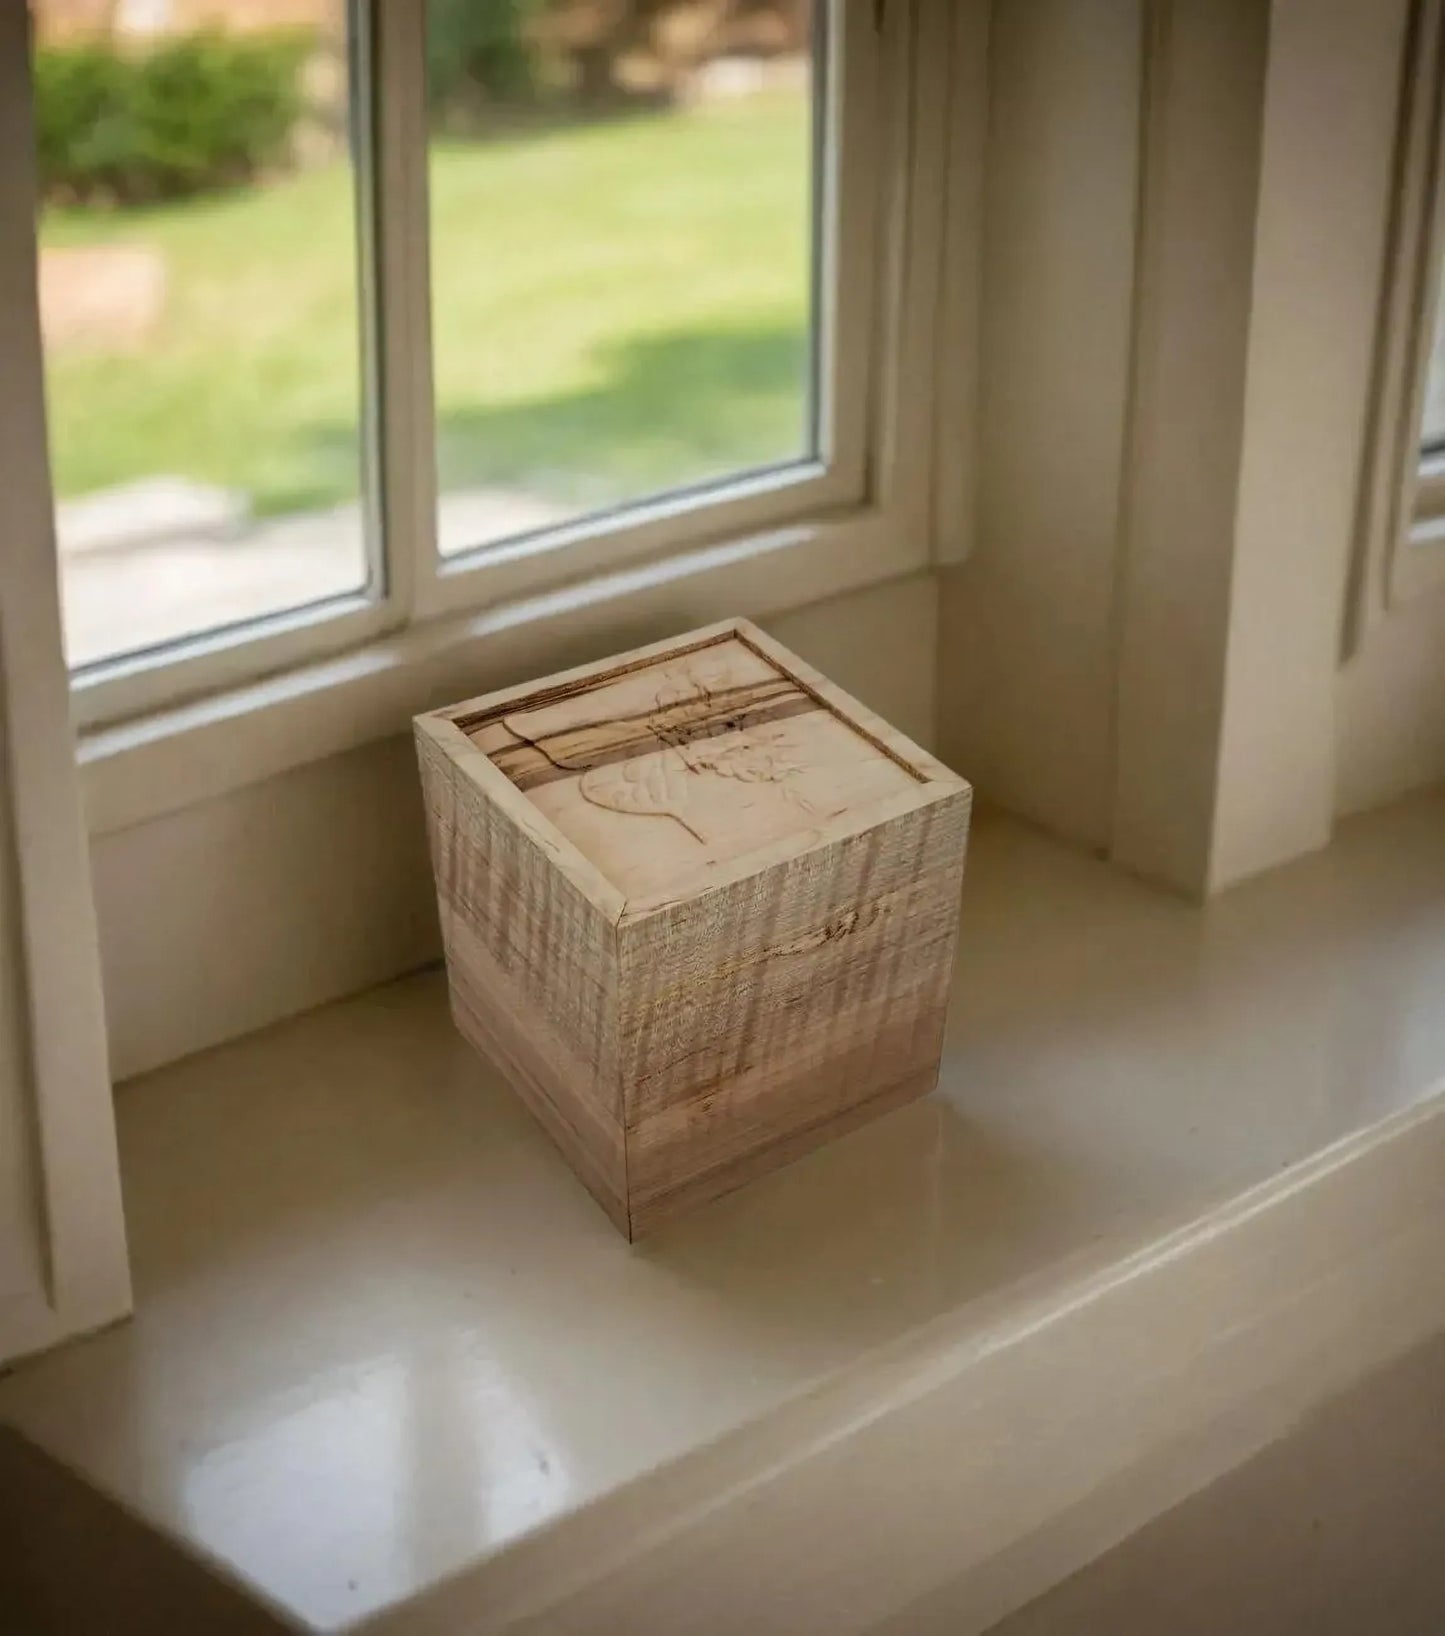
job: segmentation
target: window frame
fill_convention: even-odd
[[[373,559],[368,589],[80,669],[72,677],[72,707],[78,726],[110,746],[134,735],[106,736],[118,724],[145,722],[164,732],[168,716],[214,703],[220,716],[253,707],[258,682],[271,697],[294,682],[308,689],[313,669],[381,645],[388,653],[467,638],[458,625],[543,599],[587,595],[589,586],[634,571],[669,573],[674,562],[752,541],[762,549],[836,541],[840,558],[870,558],[869,580],[921,566],[927,547],[908,528],[921,515],[917,428],[907,429],[901,380],[918,373],[921,323],[904,310],[904,274],[916,225],[907,209],[915,147],[900,115],[909,114],[918,16],[929,0],[831,0],[824,39],[828,175],[823,179],[817,377],[821,462],[804,461],[641,503],[447,559],[438,553],[431,363],[424,8],[348,0],[358,66],[358,224],[369,425],[366,440],[386,551]],[[819,583],[816,595],[849,588],[846,573],[836,586]]]
[[[1377,334],[1375,376],[1362,475],[1357,565],[1346,630],[1346,656],[1357,651],[1370,624],[1416,598],[1445,589],[1445,448],[1426,446],[1421,435],[1445,259],[1445,0],[1413,0],[1404,45],[1389,238]]]

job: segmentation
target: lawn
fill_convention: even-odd
[[[434,149],[432,166],[434,357],[440,475],[444,486],[516,488],[568,506],[595,504],[801,452],[805,439],[808,296],[807,110],[803,98],[777,95],[722,106]],[[47,246],[117,242],[155,247],[168,274],[164,316],[139,351],[105,353],[54,350],[48,369],[57,488],[65,497],[164,472],[245,491],[258,515],[323,505],[356,492],[358,363],[355,335],[349,173],[340,165],[241,193],[149,211],[113,214],[48,213],[41,234]]]

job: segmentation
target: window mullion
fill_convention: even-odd
[[[381,526],[377,567],[386,602],[399,624],[430,603],[429,588],[437,573],[434,403],[432,386],[427,166],[426,7],[359,0],[374,53],[368,101],[375,147],[371,186],[371,316],[373,339],[370,387],[374,395],[376,469],[379,477]]]

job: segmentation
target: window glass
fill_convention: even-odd
[[[35,86],[42,203],[39,274],[67,652],[76,667],[363,588],[368,577],[362,510],[361,357],[347,9],[343,0],[285,4],[61,4],[36,0]]]
[[[441,551],[452,554],[658,495],[808,460],[817,454],[815,392],[819,102],[822,58],[810,0],[723,0],[705,5],[654,0],[428,0],[432,315]]]

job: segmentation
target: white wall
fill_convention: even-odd
[[[1327,842],[1336,817],[1445,778],[1445,597],[1407,607],[1370,624],[1361,653],[1340,670],[1341,641],[1387,226],[1407,0],[1183,0],[1147,14],[1134,0],[999,0],[993,13],[980,295],[959,276],[954,293],[976,310],[977,422],[953,415],[964,470],[977,468],[967,560],[942,572],[939,713],[942,751],[992,799],[1157,880],[1200,895]]]
[[[1360,652],[1340,671],[1335,692],[1338,736],[1336,803],[1341,814],[1366,810],[1445,779],[1445,592],[1437,591],[1399,609],[1370,627]]]
[[[1271,10],[1243,440],[1231,590],[1226,683],[1211,884],[1223,885],[1328,842],[1333,827],[1338,739],[1334,689],[1357,511],[1393,170],[1407,0],[1276,0]]]
[[[940,740],[946,755],[996,801],[1091,847],[1105,847],[1111,831],[1115,597],[1134,280],[1142,33],[1141,8],[1130,0],[1001,0],[993,12],[985,183],[974,523],[970,558],[943,574]]]
[[[113,1073],[122,1079],[304,1009],[401,974],[440,956],[413,749],[408,736],[382,740],[135,826],[97,836],[92,846]],[[917,575],[762,621],[770,631],[911,736],[932,742],[936,645],[936,593],[932,575]],[[536,676],[578,660],[578,654],[537,653],[530,668]],[[618,631],[612,648],[630,646],[636,638]]]
[[[1258,264],[1252,321],[1256,356],[1241,508],[1251,532],[1248,570],[1233,587],[1234,626],[1246,625],[1247,661],[1235,671],[1239,728],[1222,771],[1222,799],[1236,809],[1235,833],[1271,833],[1280,824],[1270,802],[1294,778],[1318,811],[1321,839],[1329,832],[1325,818],[1368,809],[1445,779],[1445,587],[1364,620],[1358,651],[1340,665],[1348,562],[1365,548],[1357,533],[1375,330],[1383,294],[1408,0],[1275,0],[1270,47],[1270,96],[1261,217],[1269,232]],[[1272,846],[1282,856],[1293,855],[1287,819]],[[1226,857],[1217,863],[1225,879],[1236,873]]]
[[[1217,787],[1229,654],[1230,593],[1237,553],[1237,515],[1250,361],[1249,324],[1255,250],[1269,7],[1260,0],[1175,0],[1152,12],[1144,95],[1146,114],[1126,493],[1118,600],[1117,737],[1112,855],[1134,871],[1195,895],[1208,889],[1217,822]]]

